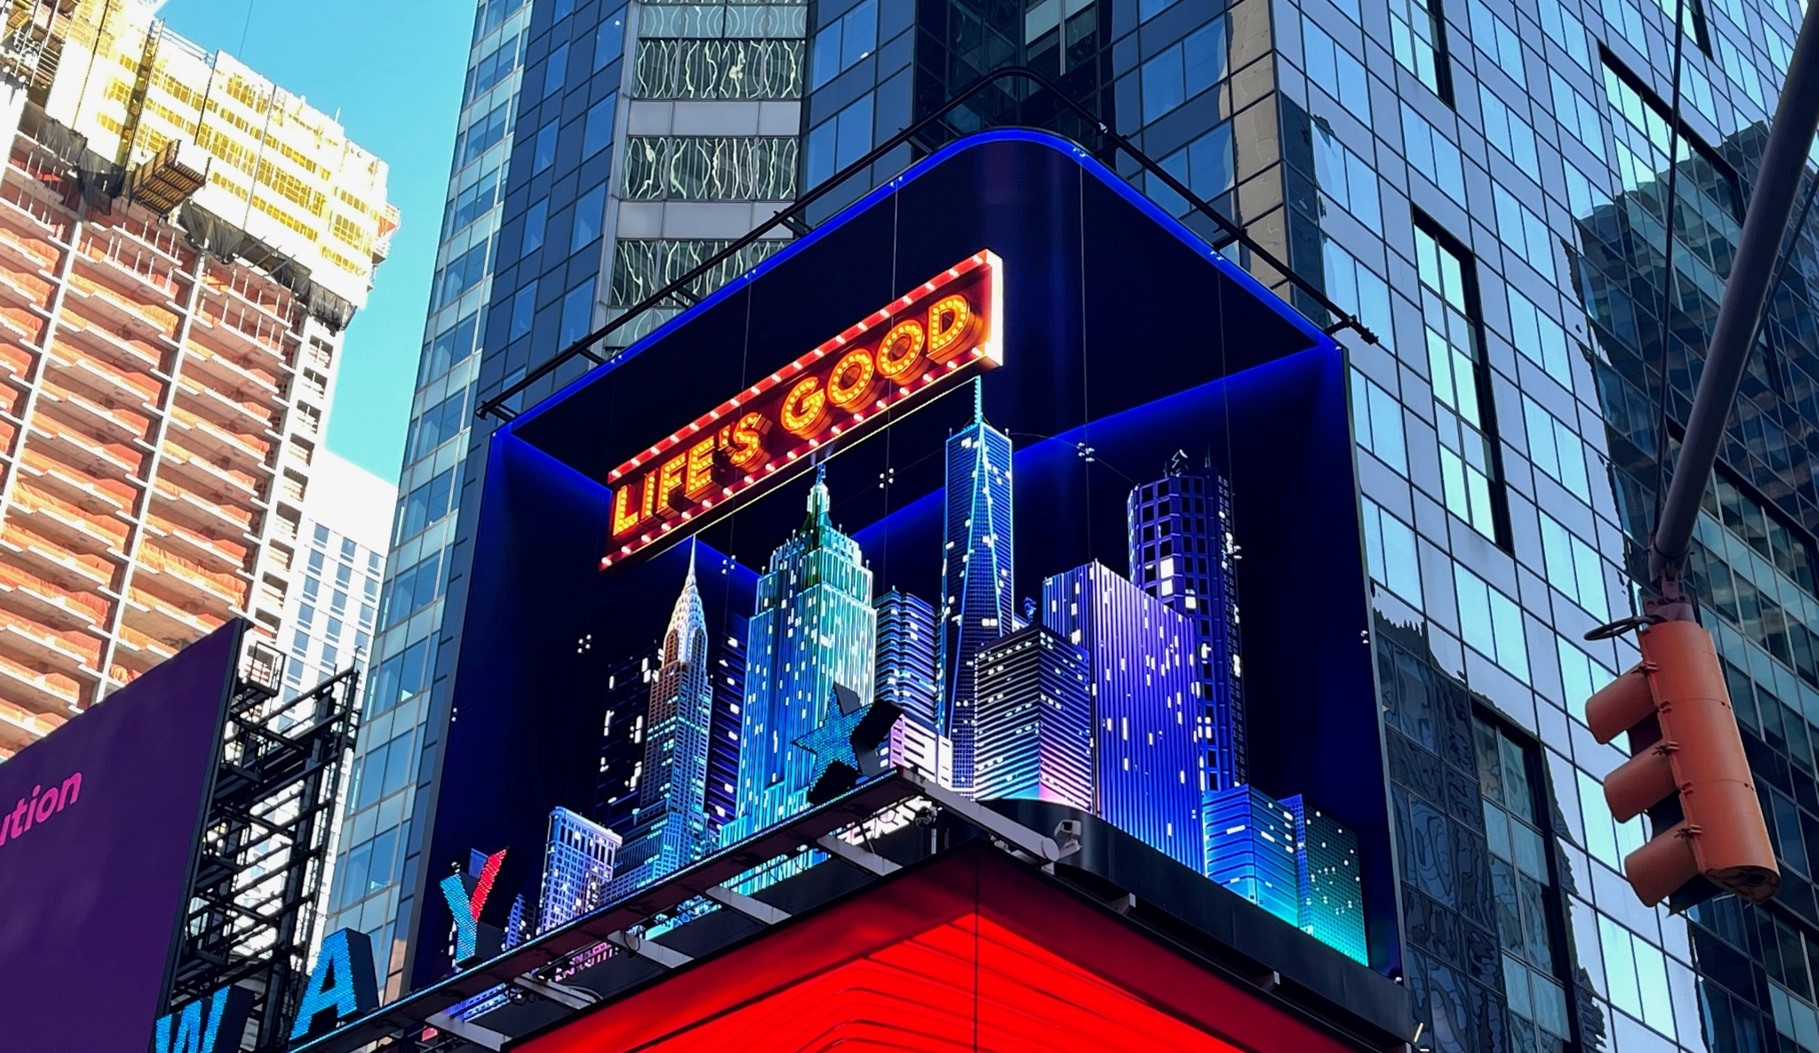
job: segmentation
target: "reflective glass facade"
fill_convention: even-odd
[[[434,771],[422,765],[428,705],[453,558],[459,481],[466,455],[480,347],[498,249],[497,238],[531,5],[527,0],[482,0],[477,10],[422,349],[382,589],[378,590],[378,620],[364,690],[355,771],[370,774],[346,801],[327,931],[352,927],[370,935],[383,969],[401,953],[400,876],[418,874],[411,820],[419,782]]]
[[[1806,846],[1817,833],[1812,722],[1819,719],[1813,552],[1819,494],[1809,463],[1819,448],[1819,387],[1810,283],[1819,254],[1807,233],[1787,264],[1696,536],[1695,577],[1726,666],[1783,864],[1784,894],[1760,912],[1720,899],[1679,918],[1639,907],[1617,870],[1647,821],[1612,824],[1599,783],[1624,755],[1594,743],[1582,721],[1584,699],[1637,657],[1632,642],[1585,643],[1584,630],[1630,611],[1659,483],[1656,452],[1679,435],[1801,9],[1771,0],[1680,4],[1685,35],[1678,134],[1672,115],[1674,3],[1572,0],[1292,0],[1286,3],[1113,0],[899,5],[827,0],[814,14],[804,171],[811,187],[994,68],[1029,63],[1375,330],[1378,345],[1346,335],[1377,630],[1373,634],[1390,749],[1407,954],[1400,967],[1425,1023],[1421,1044],[1437,1050],[1819,1050],[1810,947],[1819,930]],[[1044,90],[985,92],[949,118],[955,130],[1016,121],[1095,139]],[[1127,163],[1124,174],[1209,238],[1217,232],[1163,184]],[[1679,161],[1673,267],[1666,266],[1664,204],[1669,157]],[[1666,441],[1657,427],[1663,367],[1672,387]],[[840,41],[875,39],[866,54],[844,54]]]
[[[1044,0],[1021,4],[825,1],[809,5],[643,5],[637,43],[714,37],[803,41],[738,48],[739,80],[681,44],[649,49],[649,74],[595,73],[608,5],[539,0],[532,18],[527,83],[545,84],[562,48],[561,90],[521,106],[501,253],[515,261],[496,271],[480,384],[489,394],[559,349],[581,325],[632,303],[751,226],[762,209],[825,180],[992,69],[1028,62],[1372,328],[1378,344],[1347,335],[1378,673],[1393,790],[1405,955],[1394,967],[1414,994],[1431,1050],[1819,1050],[1812,956],[1819,925],[1807,846],[1819,832],[1819,780],[1811,724],[1819,721],[1819,602],[1813,582],[1819,370],[1809,286],[1819,254],[1806,236],[1785,270],[1699,530],[1695,568],[1783,861],[1783,894],[1762,911],[1716,900],[1681,918],[1640,907],[1616,868],[1647,831],[1611,822],[1599,785],[1624,754],[1593,742],[1583,722],[1584,698],[1637,657],[1631,641],[1585,643],[1584,631],[1628,611],[1659,480],[1659,386],[1668,377],[1670,421],[1683,419],[1798,16],[1798,5],[1756,0],[1687,3],[1681,26],[1654,0],[1464,0],[1458,4],[1365,0]],[[1044,124],[1091,143],[1090,127],[1041,91],[979,95],[949,119],[958,131],[1008,122]],[[1197,230],[1215,232],[1166,187],[1127,162],[1124,173]],[[832,195],[849,201],[911,159],[907,146]],[[1672,266],[1663,256],[1665,173],[1679,164]],[[1674,33],[1686,32],[1681,115],[1670,114]],[[529,405],[581,371],[580,359],[523,394]],[[1196,669],[1184,641],[1179,676],[1187,699]],[[441,501],[475,492],[473,469]],[[772,97],[794,83],[802,103]]]
[[[417,791],[437,780],[440,731],[449,718],[446,685],[460,633],[466,582],[463,515],[480,488],[481,464],[468,456],[486,442],[486,423],[473,427],[472,407],[753,227],[798,191],[800,108],[808,8],[803,2],[627,5],[623,0],[487,0],[478,12],[439,263],[400,498],[392,569],[360,749],[394,748],[409,759],[399,775],[402,790],[366,813],[350,815],[349,861],[358,853],[367,877],[341,892],[336,923],[366,930],[391,952],[387,972],[396,990],[404,941],[421,906],[412,891],[422,884],[417,854],[428,800]],[[710,823],[730,813],[738,748],[742,638],[718,648],[708,762]],[[633,757],[643,753],[653,663],[614,679],[614,704],[601,738],[607,755]],[[639,798],[635,761],[598,787],[602,806],[629,821]],[[569,368],[525,392],[519,405],[534,403],[579,372]],[[621,346],[674,312],[657,309],[614,337]],[[770,252],[754,248],[747,263],[715,273],[695,295],[739,274]]]

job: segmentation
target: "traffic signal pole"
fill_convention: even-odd
[[[1648,599],[1644,611],[1662,620],[1695,620],[1695,600],[1686,589],[1685,570],[1701,500],[1715,466],[1719,446],[1752,351],[1770,289],[1768,283],[1783,242],[1809,150],[1819,126],[1819,3],[1808,4],[1767,141],[1682,443],[1650,547],[1649,576],[1660,595]]]
[[[1642,661],[1586,702],[1585,719],[1597,742],[1608,743],[1627,732],[1631,757],[1606,775],[1602,788],[1613,817],[1621,823],[1647,812],[1653,837],[1624,859],[1624,875],[1641,901],[1651,907],[1665,900],[1677,910],[1724,891],[1758,903],[1773,897],[1779,885],[1778,863],[1712,636],[1697,622],[1697,602],[1688,587],[1686,569],[1695,523],[1760,325],[1810,146],[1819,127],[1819,0],[1809,1],[1768,138],[1681,446],[1650,543],[1648,574],[1656,594],[1645,599],[1643,615],[1624,619],[1586,634],[1600,639],[1636,629]]]

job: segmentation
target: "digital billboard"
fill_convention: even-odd
[[[5,1048],[60,1053],[146,1050],[150,1044],[189,882],[240,648],[243,623],[233,621],[154,668],[0,766],[0,931],[0,989],[7,999],[1,1031]]]
[[[1343,352],[1322,332],[1069,143],[1019,131],[975,137],[933,156],[630,349],[500,428],[491,441],[429,857],[436,872],[507,849],[537,862],[516,894],[523,935],[570,920],[803,811],[831,765],[858,766],[850,733],[874,710],[898,714],[882,758],[978,799],[1043,799],[1103,818],[1206,880],[1207,895],[1237,894],[1362,963],[1386,972],[1399,966],[1383,755],[1365,631],[1367,606]],[[447,973],[452,911],[428,889],[417,920],[415,983]]]

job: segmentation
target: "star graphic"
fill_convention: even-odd
[[[836,683],[834,687],[835,704],[827,720],[820,726],[793,741],[793,745],[810,753],[815,759],[808,796],[809,804],[819,804],[838,796],[857,784],[860,779],[877,773],[884,766],[876,755],[901,711],[894,704],[883,700],[862,706],[857,693]]]

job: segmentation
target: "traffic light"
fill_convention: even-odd
[[[1715,886],[1758,903],[1775,895],[1780,876],[1711,635],[1692,621],[1665,621],[1640,629],[1641,662],[1588,700],[1587,722],[1598,742],[1606,743],[1628,730],[1632,757],[1612,772],[1604,782],[1605,797],[1614,817],[1621,823],[1648,810],[1655,836],[1624,859],[1624,874],[1641,900],[1650,907],[1672,895],[1676,908],[1707,897]]]

